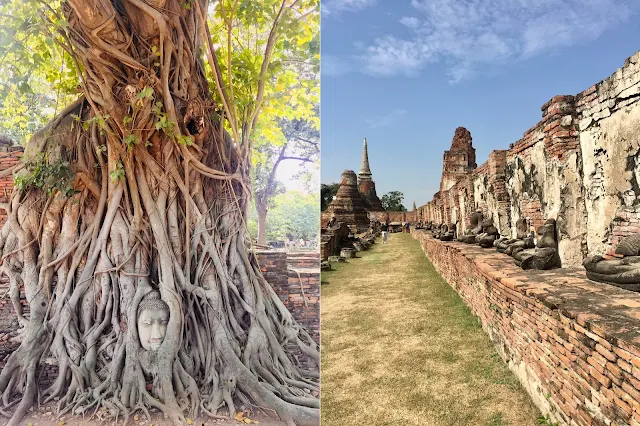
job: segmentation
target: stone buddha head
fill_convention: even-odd
[[[623,193],[623,202],[625,206],[625,207],[630,208],[632,207],[636,200],[636,195],[633,189],[629,189]]]
[[[168,305],[162,300],[158,291],[154,290],[145,295],[139,305],[137,312],[137,324],[140,342],[142,347],[148,351],[157,350],[161,345],[164,339],[170,315],[170,310]]]

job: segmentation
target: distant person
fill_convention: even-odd
[[[382,233],[382,241],[384,245],[387,241],[388,231],[388,225],[385,221],[385,223],[383,223],[381,227]]]
[[[405,223],[405,229],[407,233],[410,233],[410,226],[408,221],[406,222]]]

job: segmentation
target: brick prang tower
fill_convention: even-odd
[[[365,137],[364,143],[361,167],[357,178],[358,184],[358,190],[365,202],[368,211],[384,211],[381,201],[376,194],[375,183],[372,179],[372,174],[370,169],[368,157],[367,141]]]
[[[458,127],[455,131],[450,150],[444,152],[443,170],[440,188],[441,192],[449,190],[452,187],[460,180],[471,172],[477,167],[476,162],[476,152],[472,145],[472,138],[470,133],[465,127]]]

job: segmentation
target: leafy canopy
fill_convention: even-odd
[[[336,195],[340,185],[339,183],[333,183],[329,184],[321,184],[321,211],[325,211],[335,195]]]
[[[310,240],[318,237],[318,232],[320,224],[320,216],[318,211],[319,197],[318,193],[304,194],[299,191],[288,191],[273,197],[271,206],[269,212],[269,219],[267,222],[267,241],[282,241],[287,239],[287,235],[291,235],[296,239]],[[248,229],[254,239],[257,235],[257,216],[255,209],[251,209],[248,221]]]
[[[78,96],[78,74],[76,65],[70,55],[65,51],[61,33],[67,24],[59,15],[60,1],[44,2],[32,0],[10,0],[5,2],[0,2],[0,77],[0,135],[7,136],[15,142],[24,144],[29,136],[48,122],[68,104]]]
[[[283,135],[277,123],[278,118],[307,119],[319,128],[319,119],[313,110],[319,99],[319,0],[264,0],[259,2],[244,0],[219,0],[208,12],[211,42],[219,61],[223,87],[231,100],[227,126],[236,140],[249,146],[255,131],[262,134],[269,143],[283,143]],[[60,13],[61,1],[44,2],[37,0],[11,0],[0,3],[0,123],[0,132],[21,144],[78,96],[80,83],[77,65],[66,51],[63,34],[68,25]],[[219,103],[223,103],[205,52],[203,52],[212,94]],[[186,1],[183,7],[193,7],[193,3]],[[275,20],[279,23],[272,29]]]
[[[381,202],[384,209],[388,211],[407,211],[402,202],[403,202],[404,196],[402,192],[398,191],[392,191],[383,195],[381,198]]]

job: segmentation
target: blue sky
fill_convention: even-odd
[[[485,162],[493,149],[506,149],[541,119],[540,107],[555,95],[578,93],[610,75],[640,48],[640,0],[322,0],[321,134],[322,142],[321,182],[326,183],[338,182],[344,169],[359,171],[363,139],[367,137],[370,164],[378,196],[397,189],[405,194],[404,205],[410,210],[414,201],[419,206],[431,200],[439,186],[443,151],[449,148],[456,127],[463,126],[470,130],[479,165]]]

